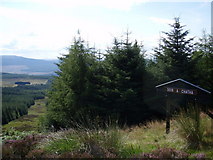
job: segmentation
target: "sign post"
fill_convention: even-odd
[[[166,133],[167,135],[170,131],[170,105],[168,97],[168,95],[166,95]]]
[[[209,99],[211,92],[193,84],[182,79],[176,79],[156,86],[157,92],[165,96],[166,114],[166,133],[168,134],[170,131],[170,121],[172,108],[171,107],[172,102],[172,98],[179,98],[182,100],[184,99],[188,101],[193,101],[194,99],[194,107],[195,105],[197,115],[196,115],[195,119],[197,123],[197,126],[195,127],[199,128],[199,118],[200,108],[198,108],[197,103],[208,104],[209,104]]]

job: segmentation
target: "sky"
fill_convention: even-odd
[[[160,36],[164,35],[161,31],[169,32],[171,28],[168,24],[174,23],[174,17],[180,17],[180,21],[182,25],[186,25],[185,29],[190,31],[189,37],[201,37],[204,29],[210,35],[211,25],[211,2],[208,0],[187,1],[181,0],[172,1],[144,0],[0,0],[0,55],[14,55],[39,59],[55,59],[63,54],[67,54],[67,49],[72,43],[74,38],[80,29],[81,37],[92,47],[94,46],[104,52],[112,45],[114,37],[121,38],[127,30],[131,32],[130,38],[133,42],[135,39],[143,44],[148,57],[153,52],[153,48],[158,46]]]

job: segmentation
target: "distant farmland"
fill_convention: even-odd
[[[45,84],[49,81],[47,80],[52,76],[33,76],[27,75],[17,74],[13,74],[3,73],[2,76],[2,83],[0,83],[0,87],[11,87],[18,86],[14,83],[17,82],[30,82],[31,85],[41,84]]]

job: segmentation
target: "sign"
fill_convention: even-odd
[[[176,88],[166,87],[166,91],[172,93],[181,94],[196,95],[197,95],[197,90],[188,89]]]

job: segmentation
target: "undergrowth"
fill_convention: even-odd
[[[196,149],[198,150],[204,148],[209,145],[210,145],[213,147],[212,141],[213,143],[213,133],[211,125],[211,121],[210,117],[205,116],[203,113],[201,115],[201,110],[197,107],[190,106],[190,107],[186,109],[181,111],[181,112],[176,118],[176,124],[178,128],[178,134],[187,142],[187,146],[185,146],[189,149]]]
[[[197,159],[202,158],[213,158],[211,135],[212,137],[212,131],[208,128],[211,124],[211,119],[201,113],[200,126],[205,126],[203,132],[202,143],[200,148],[188,148],[188,142],[182,134],[179,121],[177,119],[171,121],[171,132],[168,134],[165,133],[165,122],[154,121],[143,125],[121,128],[119,128],[117,124],[105,124],[103,128],[97,123],[91,122],[92,126],[88,127],[82,126],[81,124],[77,124],[78,127],[71,129],[63,130],[48,133],[47,136],[35,134],[20,137],[13,140],[10,138],[4,140],[3,149],[3,158],[181,158],[188,159],[193,158]]]

